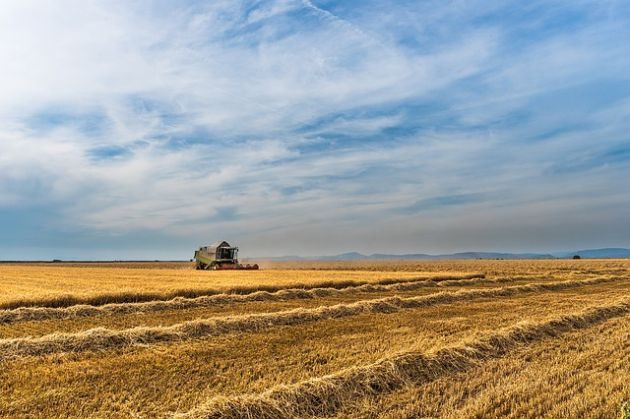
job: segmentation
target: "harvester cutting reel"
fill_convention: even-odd
[[[197,270],[259,270],[259,264],[245,264],[226,262],[213,262],[206,264],[202,262],[197,262],[196,267]]]

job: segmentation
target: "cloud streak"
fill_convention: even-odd
[[[182,2],[143,1],[138,3],[64,0],[60,2],[11,1],[0,13],[0,58],[3,62],[0,103],[0,210],[4,211],[0,249],[6,258],[72,256],[82,247],[81,257],[150,257],[187,257],[191,247],[220,237],[235,239],[249,254],[330,253],[347,250],[443,252],[461,250],[551,250],[596,245],[627,246],[629,204],[626,177],[630,172],[628,111],[630,50],[619,40],[628,38],[630,13],[624,2],[457,2],[432,3],[371,1],[365,2],[302,1]]]

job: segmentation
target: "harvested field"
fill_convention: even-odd
[[[372,283],[385,283],[407,279],[454,279],[480,275],[475,273],[431,272],[369,272],[341,271],[311,272],[303,270],[245,271],[227,271],[213,272],[212,280],[208,282],[208,273],[194,270],[189,264],[187,269],[147,268],[118,268],[115,264],[98,267],[76,265],[68,266],[50,264],[46,265],[2,264],[0,268],[0,308],[14,308],[28,306],[62,307],[79,304],[91,304],[96,305],[119,302],[133,302],[171,299],[178,296],[191,297],[224,293],[250,293],[256,291],[275,291],[286,288],[344,287]]]
[[[630,396],[630,342],[630,260],[583,261],[461,261],[305,264],[306,269],[286,263],[258,272],[196,272],[186,266],[48,265],[0,265],[0,417],[293,417],[496,417],[615,417]]]

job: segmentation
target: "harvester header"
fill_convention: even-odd
[[[260,268],[257,264],[251,265],[247,264],[245,265],[238,263],[238,247],[231,246],[225,241],[220,241],[212,244],[212,245],[200,247],[194,254],[197,270],[256,270]]]

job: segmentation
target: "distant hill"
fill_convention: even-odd
[[[376,253],[368,255],[357,252],[350,252],[337,255],[308,257],[292,256],[261,258],[253,258],[260,260],[282,261],[295,260],[327,260],[331,261],[374,260],[431,260],[474,259],[562,259],[571,258],[575,255],[579,255],[582,258],[600,259],[607,258],[630,258],[630,249],[622,248],[604,248],[602,249],[590,249],[571,252],[561,252],[552,254],[544,253],[516,253],[494,252],[477,252],[473,251],[448,254],[442,254],[434,255],[418,253],[419,254],[388,254]]]
[[[600,249],[580,250],[573,254],[578,255],[583,258],[630,258],[630,249],[622,248],[604,248]],[[569,254],[568,256],[573,256]]]
[[[549,254],[545,254],[525,253],[521,254],[492,252],[466,252],[450,254],[440,254],[436,255],[424,254],[382,254],[378,253],[367,255],[355,252],[351,252],[333,256],[324,256],[313,258],[317,260],[427,260],[450,259],[540,259],[550,259],[555,257]]]

